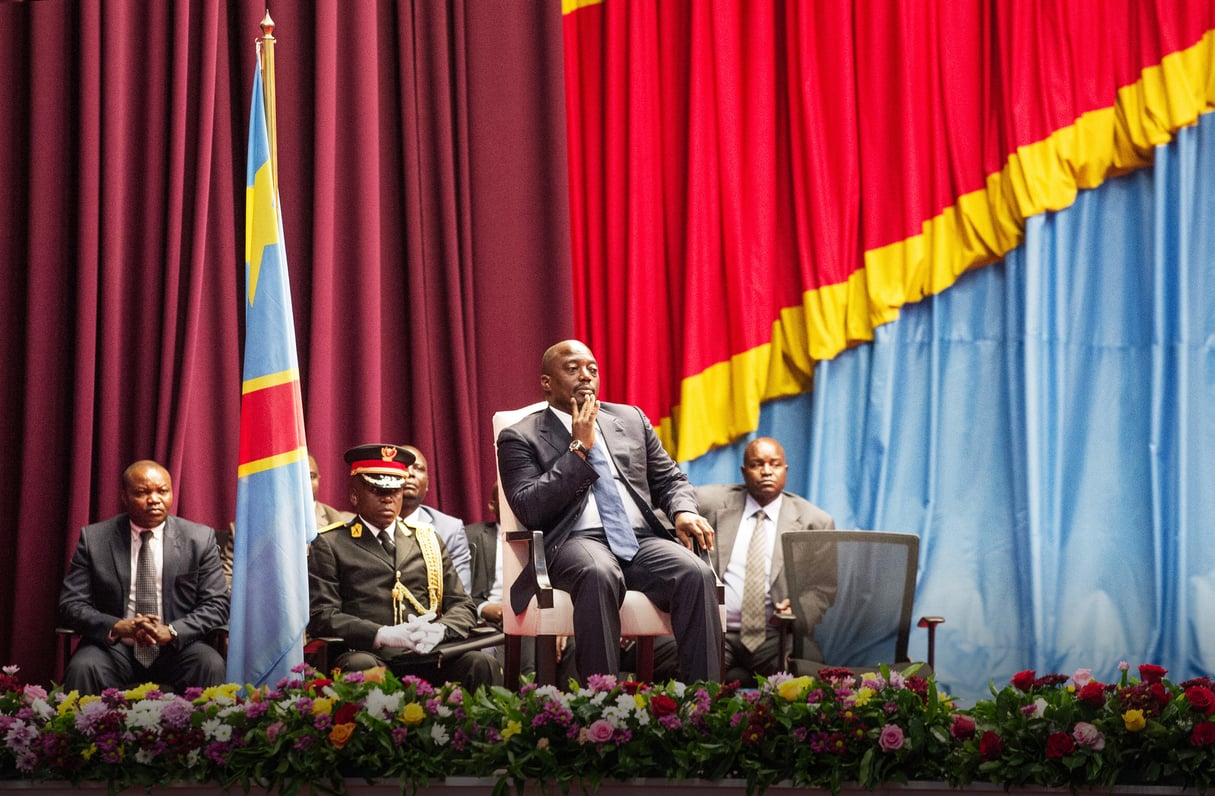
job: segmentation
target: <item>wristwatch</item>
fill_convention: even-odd
[[[171,623],[166,626],[171,637],[171,643],[178,641],[178,633]]]
[[[576,453],[587,454],[588,452],[584,444],[579,439],[575,439],[569,444],[568,451]]]

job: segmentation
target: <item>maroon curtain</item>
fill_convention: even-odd
[[[11,519],[0,541],[0,663],[17,662],[31,681],[54,674],[56,604],[61,577],[82,525],[118,513],[118,473],[134,458],[155,457],[174,474],[178,514],[219,527],[234,514],[242,341],[244,185],[248,106],[263,2],[75,2],[0,3],[0,268],[0,353],[7,377],[0,388],[1,511]],[[466,0],[446,3],[332,0],[276,6],[279,175],[310,447],[322,466],[322,500],[346,505],[340,453],[353,443],[383,440],[417,445],[431,457],[431,504],[472,521],[481,519],[493,467],[490,414],[538,398],[538,362],[545,346],[572,333],[559,5]]]

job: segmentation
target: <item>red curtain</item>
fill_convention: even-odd
[[[232,520],[235,500],[242,338],[244,180],[249,98],[264,2],[75,2],[0,3],[0,268],[0,356],[8,375],[0,389],[2,445],[0,511],[10,519],[0,536],[0,661],[20,664],[29,680],[49,680],[53,672],[55,610],[61,578],[81,525],[118,513],[119,473],[130,461],[147,456],[165,462],[174,477],[179,515],[218,526]],[[275,5],[280,183],[310,449],[322,465],[321,499],[345,506],[341,452],[355,443],[384,440],[418,445],[431,458],[430,504],[473,521],[482,519],[493,466],[490,414],[537,399],[539,358],[547,344],[572,334],[559,6],[488,0],[437,2],[318,1]]]
[[[1206,0],[1038,3],[976,0],[840,2],[592,0],[566,3],[565,36],[574,285],[578,332],[600,356],[606,397],[641,404],[676,458],[688,460],[755,428],[761,401],[810,389],[815,363],[867,338],[903,304],[947,288],[966,269],[997,260],[1020,242],[1026,217],[1069,205],[1078,190],[1150,162],[1152,149],[1215,104],[1215,6]]]

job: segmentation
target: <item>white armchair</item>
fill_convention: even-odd
[[[554,588],[549,581],[543,543],[543,532],[521,528],[502,491],[499,473],[499,517],[503,558],[503,629],[506,635],[504,676],[507,687],[518,688],[522,637],[534,637],[536,641],[536,663],[537,683],[553,684],[556,677],[556,640],[558,636],[573,636],[573,608],[569,592]],[[621,611],[621,635],[637,639],[638,679],[646,681],[653,679],[653,637],[673,634],[669,614],[658,609],[643,593],[630,590],[626,594]],[[508,597],[512,585],[530,559],[536,567],[538,589],[523,613],[515,614]],[[539,402],[519,409],[494,413],[493,432],[495,444],[500,432],[525,417],[546,407],[546,402]]]

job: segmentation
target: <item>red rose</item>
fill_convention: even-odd
[[[1011,679],[1011,684],[1018,689],[1024,692],[1029,692],[1032,688],[1035,681],[1036,674],[1034,670],[1024,670],[1014,675]]]
[[[959,740],[964,740],[974,737],[976,730],[976,724],[974,719],[967,715],[959,714],[955,716],[950,732],[953,738]]]
[[[1104,705],[1106,697],[1106,687],[1102,684],[1094,680],[1087,683],[1077,692],[1077,699],[1083,703],[1091,707],[1098,708]]]
[[[678,708],[676,701],[670,697],[664,694],[655,694],[650,701],[650,709],[654,715],[660,717],[674,714]]]
[[[1215,723],[1208,721],[1203,721],[1196,724],[1193,729],[1190,739],[1191,746],[1202,747],[1209,746],[1215,743]]]
[[[1210,715],[1215,712],[1215,693],[1208,688],[1203,686],[1197,686],[1189,688],[1185,692],[1185,696],[1195,711],[1206,715]]]
[[[1150,683],[1160,682],[1168,671],[1160,666],[1153,664],[1141,664],[1139,668],[1140,677],[1143,682]]]
[[[1076,747],[1074,739],[1069,734],[1061,732],[1056,732],[1048,736],[1046,744],[1046,756],[1049,758],[1060,758],[1065,756],[1074,752]]]
[[[343,703],[334,714],[333,723],[339,725],[353,722],[355,717],[359,711],[359,705],[351,703]]]
[[[997,759],[1003,754],[1005,746],[1003,741],[997,733],[989,730],[982,735],[979,742],[979,753],[981,761],[989,761]]]
[[[314,692],[332,684],[333,680],[326,678],[318,678],[308,682],[306,686],[305,685],[306,690]]]
[[[1170,693],[1161,682],[1152,682],[1149,688],[1149,692],[1153,700],[1160,706],[1167,704],[1171,697]]]

